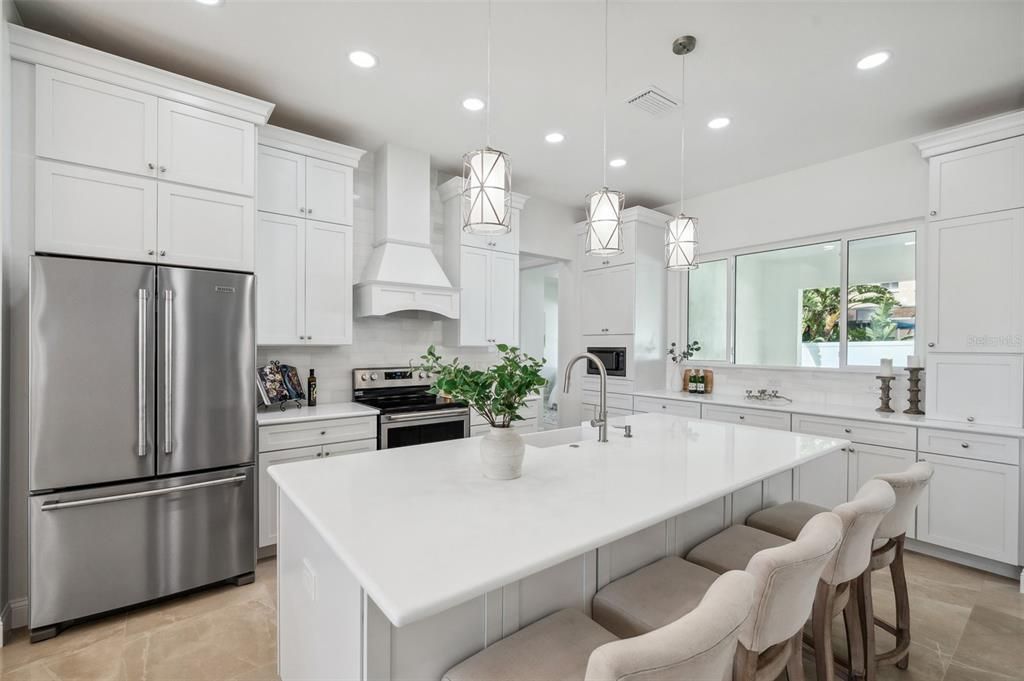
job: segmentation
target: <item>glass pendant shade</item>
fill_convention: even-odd
[[[697,218],[689,217],[681,213],[667,222],[665,252],[666,250],[666,269],[676,271],[683,271],[697,269]]]
[[[510,161],[507,154],[489,147],[465,154],[463,158],[464,169],[463,176],[463,230],[473,234],[496,235],[511,232],[511,192]]]
[[[614,256],[622,253],[621,215],[624,202],[624,193],[603,188],[599,191],[586,196],[587,206],[587,231],[585,253],[592,256]]]

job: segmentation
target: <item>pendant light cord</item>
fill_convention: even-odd
[[[486,61],[487,75],[486,79],[487,97],[485,117],[485,129],[486,147],[490,148],[490,126],[491,104],[491,41],[492,19],[492,8],[493,4],[492,0],[488,0],[488,5],[486,47]]]
[[[602,166],[603,172],[603,187],[607,187],[607,171],[608,163],[607,140],[607,124],[608,92],[608,52],[609,48],[608,33],[608,16],[609,0],[605,0],[604,13],[604,88],[603,111],[603,162]]]
[[[685,65],[686,56],[682,55],[681,99],[680,102],[681,130],[680,135],[680,193],[679,214],[684,214],[683,206],[684,202],[684,186],[685,164]]]

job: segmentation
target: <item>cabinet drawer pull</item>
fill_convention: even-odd
[[[147,164],[147,166],[149,170],[153,170],[155,169],[155,165],[151,162]]]
[[[603,265],[607,265],[611,263],[610,262],[609,260],[603,260],[602,263]]]
[[[927,345],[931,348],[935,347],[935,343],[933,342],[928,342]]]
[[[324,431],[320,431],[320,435],[323,436],[327,435],[325,429]]]
[[[662,410],[663,409],[667,409],[667,405],[661,405]]]
[[[961,447],[965,449],[968,449],[970,445],[969,444],[968,442],[961,442]]]
[[[318,452],[315,456],[319,458],[322,457],[322,453]]]
[[[741,420],[745,420],[745,415],[739,415],[739,419]]]
[[[306,213],[308,214],[312,214],[313,212],[314,211],[310,208],[307,208]]]
[[[968,416],[966,420],[973,423],[975,419],[973,416]]]
[[[168,169],[164,166],[160,166],[159,168],[159,172],[161,173],[165,173],[167,170]]]
[[[930,216],[935,216],[937,215],[937,211],[933,210],[932,209],[929,213]]]
[[[850,434],[852,431],[852,429],[847,427],[848,428],[844,428],[844,433]]]

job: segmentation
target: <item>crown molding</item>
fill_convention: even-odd
[[[917,147],[924,158],[930,157],[1017,136],[1024,135],[1024,110],[1017,110],[945,129],[917,137],[910,140]]]
[[[117,56],[13,24],[9,22],[10,54],[12,59],[51,67],[214,112],[260,125],[266,124],[275,104]]]
[[[258,130],[258,138],[259,144],[352,167],[358,166],[360,160],[366,151],[361,149],[268,124],[261,126]]]

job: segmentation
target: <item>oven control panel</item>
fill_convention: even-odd
[[[365,388],[411,387],[420,386],[430,386],[433,382],[433,374],[406,367],[385,367],[383,368],[370,368],[354,369],[353,374],[353,385],[354,389]]]

